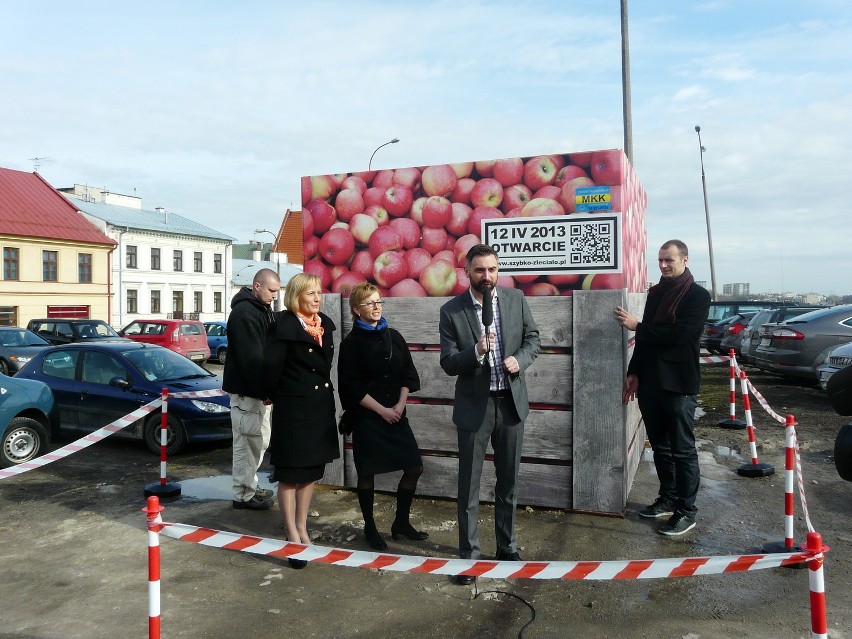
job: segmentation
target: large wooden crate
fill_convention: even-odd
[[[575,291],[573,297],[531,297],[527,299],[540,331],[542,352],[526,374],[531,411],[526,421],[519,480],[518,503],[523,504],[611,514],[622,514],[644,442],[644,433],[634,401],[628,408],[621,404],[621,391],[630,347],[626,334],[613,319],[614,307],[627,304],[636,313],[640,313],[645,296],[616,291]],[[455,380],[439,367],[438,309],[449,298],[387,298],[384,313],[391,326],[399,330],[411,347],[413,358],[421,379],[422,389],[409,397],[407,412],[424,459],[424,473],[417,487],[420,495],[456,498],[457,463],[456,429],[451,419]],[[328,466],[322,483],[355,487],[357,479],[349,440],[343,444],[341,460]],[[352,328],[347,300],[337,295],[326,295],[323,310],[338,323],[337,344]],[[480,496],[481,501],[494,501],[494,465],[487,460],[483,469]],[[376,476],[377,489],[395,491],[400,472]]]

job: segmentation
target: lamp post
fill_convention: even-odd
[[[368,165],[368,171],[371,170],[371,163],[373,158],[378,150],[383,147],[390,144],[394,144],[399,142],[399,138],[393,138],[393,139],[381,145],[374,150],[370,158]]]
[[[271,231],[263,228],[255,229],[255,234],[267,233],[273,236],[274,240],[277,240],[277,235]],[[276,259],[276,265],[278,274],[280,280],[280,260]],[[274,248],[274,242],[273,240],[272,248]],[[261,253],[262,251],[262,242],[261,244]]]
[[[716,302],[717,294],[714,259],[710,218],[707,194],[706,179],[703,161],[703,155],[706,149],[701,143],[700,126],[696,124],[695,129],[698,136],[699,148],[700,148],[701,174],[704,202],[710,264],[712,300]]]

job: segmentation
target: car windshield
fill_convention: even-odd
[[[158,347],[125,351],[124,356],[148,381],[165,382],[186,379],[204,378],[214,376],[212,374],[185,357],[165,348]]]
[[[27,329],[22,329],[18,330],[5,330],[0,333],[0,344],[4,347],[31,346],[41,346],[50,345],[47,341]]]
[[[119,337],[118,333],[107,324],[100,322],[92,322],[90,323],[82,323],[78,325],[79,333],[82,338],[94,338],[115,337]]]

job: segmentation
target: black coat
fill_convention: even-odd
[[[264,359],[264,348],[269,330],[275,320],[271,306],[264,304],[256,298],[250,288],[244,287],[232,298],[231,309],[227,324],[228,346],[228,354],[223,374],[223,390],[231,394],[243,395],[259,399],[267,399],[261,388],[263,384],[259,375],[259,371]]]
[[[268,395],[273,401],[271,421],[270,460],[273,465],[279,467],[302,468],[322,465],[339,457],[339,441],[335,416],[334,388],[330,376],[334,352],[333,335],[336,327],[328,315],[319,314],[324,331],[321,346],[305,331],[295,314],[285,310],[279,316],[267,340],[262,375]]]
[[[637,327],[635,349],[626,373],[636,375],[639,380],[638,392],[659,390],[688,395],[698,394],[700,387],[700,366],[699,361],[700,339],[709,310],[710,296],[707,290],[694,282],[677,306],[675,326],[655,325],[651,323],[663,295],[649,296],[645,307],[642,320]]]

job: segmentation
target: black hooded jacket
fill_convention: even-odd
[[[270,305],[265,305],[254,296],[252,289],[243,286],[231,301],[231,313],[227,321],[228,353],[223,375],[223,390],[231,394],[237,394],[260,399],[268,399],[263,396],[260,373],[263,362],[263,354],[268,331],[274,322],[274,314]]]

